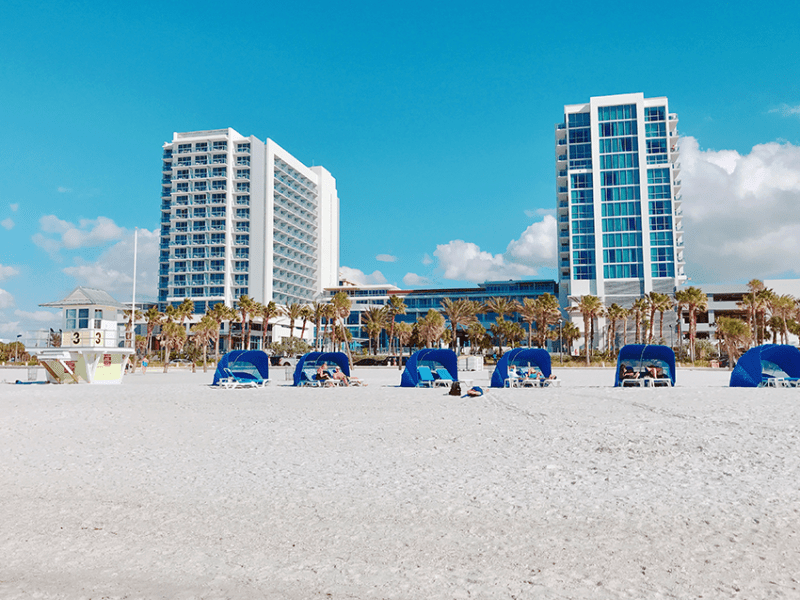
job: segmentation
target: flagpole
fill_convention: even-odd
[[[135,350],[135,313],[136,283],[137,259],[138,233],[138,226],[134,233],[133,272],[132,300],[131,307],[131,348]]]

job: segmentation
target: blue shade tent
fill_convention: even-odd
[[[615,377],[615,387],[621,387],[621,379],[620,375],[621,369],[628,367],[643,377],[646,367],[653,366],[663,371],[664,377],[669,379],[674,387],[676,378],[675,369],[675,356],[673,350],[667,346],[655,345],[630,344],[623,347],[619,353]]]
[[[404,371],[401,378],[401,387],[417,387],[419,383],[419,379],[418,366],[425,366],[430,367],[433,372],[438,368],[445,368],[448,372],[454,381],[458,381],[457,365],[458,364],[456,353],[449,349],[424,349],[415,353],[407,360]]]
[[[220,379],[226,379],[228,375],[223,371],[227,368],[236,376],[242,379],[265,380],[269,379],[269,361],[268,356],[265,352],[258,350],[237,350],[226,353],[220,360],[214,373],[213,385],[219,385]]]
[[[509,377],[508,372],[509,367],[513,365],[518,368],[538,367],[545,378],[549,378],[551,374],[551,359],[549,354],[546,350],[537,348],[517,348],[505,353],[498,362],[491,378],[491,387],[496,388],[503,388],[505,381]]]
[[[299,360],[296,366],[293,381],[293,386],[299,386],[302,380],[304,371],[310,374],[311,378],[315,375],[318,367],[325,363],[331,366],[335,365],[339,366],[345,376],[350,377],[350,369],[347,355],[341,352],[311,352],[302,356]]]
[[[790,345],[767,344],[750,349],[740,358],[731,374],[730,387],[758,387],[764,380],[772,378],[800,378],[800,350]]]

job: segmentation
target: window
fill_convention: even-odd
[[[224,271],[225,265],[225,261],[223,260],[211,260],[210,263],[210,270],[213,271]]]
[[[636,119],[636,104],[629,104],[627,105],[623,105],[598,107],[598,121],[611,121]]]
[[[669,262],[665,263],[651,263],[651,275],[654,277],[674,277],[674,263]]]
[[[248,245],[249,243],[249,235],[247,234],[239,234],[235,236],[235,244],[238,245]]]
[[[71,330],[76,329],[77,321],[77,309],[66,309],[66,321],[65,326],[67,330]]]
[[[194,297],[203,297],[204,295],[204,289],[201,287],[195,287],[191,288],[191,296]]]
[[[208,189],[208,187],[207,182],[203,181],[198,181],[200,182],[195,182],[194,187],[193,189],[197,191],[203,191]]]
[[[244,272],[248,271],[249,265],[248,261],[235,261],[234,265],[234,269],[235,271]]]
[[[201,260],[194,260],[196,261],[192,261],[192,271],[202,271],[206,270],[205,267],[205,261]]]
[[[214,141],[213,144],[213,150],[215,151],[226,150],[227,148],[227,142],[225,141]]]
[[[636,216],[640,215],[640,204],[637,202],[622,202],[616,203],[604,203],[602,206],[602,217],[615,216]]]
[[[207,194],[195,194],[193,197],[193,204],[198,205],[202,205],[206,204],[207,200]]]
[[[227,158],[225,154],[215,154],[212,159],[212,163],[215,164],[226,164],[226,158]]]
[[[200,142],[195,144],[195,151],[200,152],[206,152],[208,149],[208,143],[206,142]]]
[[[646,123],[646,138],[661,137],[666,137],[666,123],[663,122],[659,123]]]
[[[209,256],[214,257],[224,257],[225,253],[225,250],[223,246],[216,246],[209,249]],[[214,243],[213,239],[215,234],[212,234],[212,243]]]
[[[212,206],[211,209],[211,216],[214,217],[224,217],[226,214],[226,210],[224,206]]]
[[[248,275],[244,274],[236,274],[238,275],[234,275],[234,284],[237,285],[247,285],[248,283]]]
[[[590,114],[587,112],[583,113],[576,113],[568,115],[568,122],[570,128],[577,127],[588,127],[590,124]]]
[[[623,200],[636,200],[640,199],[640,188],[637,186],[629,186],[627,187],[619,187],[603,188],[601,191],[603,201],[607,202]]]
[[[672,230],[672,221],[671,216],[655,216],[650,218],[650,231],[667,230]]]
[[[224,294],[224,287],[211,287],[209,290],[209,295],[214,296],[223,296]]]
[[[657,107],[645,107],[645,122],[661,121],[665,121],[665,107],[661,106]]]
[[[572,206],[572,219],[593,219],[593,206],[589,204],[576,204]]]
[[[196,156],[195,160],[195,164],[198,165],[207,165],[208,163],[208,157],[204,155],[200,156]]]
[[[184,275],[175,275],[173,281],[173,285],[177,285],[182,286],[186,284],[186,276]]]
[[[194,208],[193,210],[193,214],[194,218],[205,218],[206,216],[206,210],[203,206],[199,208]]]
[[[239,179],[249,179],[250,177],[250,170],[248,169],[237,169],[236,172],[236,178]]]
[[[206,228],[205,221],[193,221],[192,224],[192,231],[198,232],[202,231],[206,231]]]
[[[236,164],[239,166],[249,166],[250,164],[250,159],[249,157],[239,156],[241,157],[237,157]]]
[[[657,201],[649,201],[649,215],[670,215],[672,212],[672,206],[670,200],[661,200]]]
[[[642,238],[641,233],[625,233],[603,234],[603,244],[604,248],[623,247],[640,247],[642,244]]]
[[[586,190],[582,190],[572,191],[571,195],[573,204],[580,204],[593,203],[593,191],[590,189]]]
[[[642,262],[642,248],[624,248],[622,249],[608,249],[603,251],[604,259],[604,263],[621,263]]]
[[[638,151],[638,138],[634,137],[625,137],[621,138],[609,138],[599,140],[599,151],[603,154],[613,153],[632,152]]]
[[[194,173],[194,177],[197,178],[204,178],[208,176],[208,172],[206,168],[201,168],[199,169],[195,169]]]
[[[573,248],[578,249],[593,249],[595,245],[595,240],[593,235],[578,235],[573,237]]]
[[[209,277],[209,281],[211,285],[224,285],[224,273],[211,273]]]
[[[193,234],[192,239],[193,240],[193,244],[205,244],[206,242],[206,238],[205,234]]]
[[[183,195],[181,196],[177,196],[176,199],[176,205],[188,205],[189,203],[189,196]]]
[[[647,172],[647,180],[649,184],[664,183],[669,183],[669,169],[664,168],[660,169],[649,169]]]
[[[639,185],[639,174],[638,170],[632,169],[631,170],[609,171],[604,171],[601,173],[602,185],[605,186],[632,185]]]
[[[603,219],[602,225],[603,227],[603,232],[630,231],[636,231],[641,229],[641,218],[637,217],[621,217],[619,218],[613,218]]]
[[[250,143],[237,143],[236,150],[238,152],[244,152],[249,153],[250,151]]]
[[[660,231],[656,232],[650,232],[650,240],[651,246],[672,246],[673,241],[671,231]]]
[[[184,287],[177,287],[173,289],[173,296],[176,297],[184,297],[186,296],[186,292]]]
[[[212,169],[212,177],[226,177],[227,171],[225,167],[216,167]]]
[[[193,247],[192,257],[195,258],[205,258],[206,253],[206,249],[203,247],[195,247],[194,249]]]
[[[215,230],[217,231],[224,230],[225,228],[225,220],[212,220],[211,223],[211,230]]]
[[[243,182],[238,182],[237,185],[236,190],[239,192],[248,192],[250,191],[250,187],[249,183]]]
[[[572,174],[571,176],[572,188],[577,189],[592,188],[592,176],[591,172],[586,174]]]
[[[639,165],[638,154],[632,153],[627,153],[625,154],[605,155],[600,157],[600,168],[604,170],[610,169],[614,169],[637,168]]]
[[[245,208],[237,208],[236,211],[236,218],[239,219],[249,219],[250,214],[249,209]]]
[[[588,143],[591,141],[590,130],[589,128],[582,128],[578,129],[571,129],[569,132],[569,144],[579,144]]]
[[[594,233],[594,220],[575,220],[572,224],[572,230],[573,234],[577,234]]]
[[[651,262],[671,262],[674,260],[673,247],[655,247],[651,249]]]
[[[227,189],[226,182],[227,181],[221,180],[216,180],[212,182],[212,190],[225,190]]]
[[[248,195],[240,195],[236,197],[236,202],[238,205],[249,206],[250,204],[250,196]]]
[[[176,248],[174,251],[174,257],[178,259],[185,258],[186,258],[187,254],[187,249],[183,248]]]
[[[176,191],[181,192],[188,192],[189,190],[189,186],[188,182],[183,182],[185,183],[178,183],[176,187]]]
[[[224,244],[225,242],[225,233],[211,233],[211,243],[214,244]]]
[[[647,154],[664,154],[667,152],[666,139],[649,139],[646,141],[647,145]]]
[[[178,245],[187,245],[187,235],[176,235],[175,238],[175,244]]]
[[[191,144],[179,144],[178,147],[177,153],[187,153],[191,152],[191,148],[192,148]]]
[[[226,194],[218,193],[216,193],[211,196],[212,203],[225,203],[226,199]]]
[[[236,248],[235,251],[235,257],[238,258],[248,258],[249,256],[249,248]]]
[[[205,281],[205,276],[202,274],[193,274],[192,277],[192,285],[204,285]]]

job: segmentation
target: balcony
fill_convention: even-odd
[[[567,177],[567,171],[565,170],[559,170],[557,174],[558,177],[563,178]]]
[[[566,130],[566,124],[564,123],[561,123],[557,124],[557,130]]]
[[[567,160],[567,155],[565,154],[561,155],[559,155],[557,156],[557,160],[559,163],[568,161]]]

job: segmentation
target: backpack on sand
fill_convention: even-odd
[[[449,391],[449,395],[458,396],[462,395],[461,394],[461,387],[459,382],[456,381],[452,383]]]

